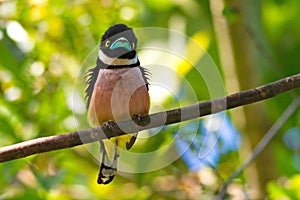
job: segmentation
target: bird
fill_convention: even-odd
[[[148,116],[150,107],[149,84],[149,78],[150,72],[145,68],[141,66],[137,53],[137,39],[133,29],[124,24],[115,24],[106,30],[102,37],[95,67],[88,70],[85,75],[86,83],[85,93],[87,104],[87,117],[88,121],[91,126],[97,126],[101,125],[110,126],[114,123],[131,118],[137,123],[145,116]],[[135,142],[137,137],[137,133],[132,133],[108,139],[100,140],[100,154],[102,154],[99,173],[97,180],[97,184],[109,184],[117,173],[117,167],[119,155],[119,148],[125,148],[129,150]]]

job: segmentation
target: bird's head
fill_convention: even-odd
[[[109,58],[114,59],[132,59],[136,58],[136,53],[137,39],[132,29],[127,26],[123,24],[118,24],[111,26],[104,34],[101,41],[100,48],[101,53],[102,53]],[[100,59],[102,58],[99,55]]]

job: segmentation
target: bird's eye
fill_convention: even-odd
[[[108,40],[105,42],[105,46],[108,47],[109,47],[110,43],[110,41]]]
[[[132,44],[132,49],[136,48],[135,47],[134,41]]]

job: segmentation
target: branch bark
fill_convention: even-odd
[[[4,162],[44,152],[73,147],[76,146],[126,134],[161,126],[172,124],[193,119],[244,105],[250,104],[270,98],[271,98],[281,93],[300,87],[300,73],[293,76],[289,77],[252,89],[236,93],[225,97],[199,103],[189,106],[157,113],[149,115],[151,122],[150,124],[144,127],[138,127],[132,120],[128,120],[117,123],[119,125],[109,129],[101,126],[69,133],[46,137],[39,138],[23,142],[0,148],[0,162]]]

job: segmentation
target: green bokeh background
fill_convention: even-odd
[[[217,33],[213,25],[213,7],[205,0],[144,0],[140,1],[110,0],[91,1],[83,0],[30,0],[6,1],[0,0],[0,147],[40,137],[64,133],[88,127],[84,119],[86,115],[82,87],[75,87],[84,77],[81,70],[82,64],[91,51],[98,46],[101,36],[110,25],[117,23],[125,23],[133,28],[156,27],[175,29],[201,43],[216,64],[225,82],[234,76],[240,83],[240,89],[247,89],[274,81],[300,72],[300,0],[283,0],[243,1],[240,6],[236,1],[226,1],[222,10],[222,15],[227,22],[226,26],[230,30],[237,71],[229,77],[220,59],[219,42],[216,38]],[[245,157],[245,152],[249,151],[249,145],[255,145],[288,106],[299,94],[299,90],[259,103],[260,107],[248,106],[244,110],[246,117],[250,110],[253,115],[260,123],[248,120],[241,127],[235,119],[235,113],[230,113],[234,122],[244,136],[241,151],[229,153],[222,158],[218,168],[214,170],[208,168],[196,174],[189,172],[183,161],[179,159],[162,169],[152,172],[140,174],[121,174],[108,186],[97,185],[98,162],[83,146],[36,155],[21,159],[0,164],[0,199],[159,199],[205,199],[214,198],[223,181],[227,179]],[[290,150],[282,140],[282,135],[291,127],[300,127],[300,113],[298,109],[284,125],[276,137],[267,148],[267,152],[262,153],[269,159],[258,159],[250,175],[258,177],[259,186],[253,191],[251,186],[252,182],[248,182],[249,172],[236,179],[229,190],[229,195],[240,197],[238,193],[259,193],[272,199],[299,199],[300,172],[299,150]],[[206,62],[202,55],[195,55],[193,62],[198,63],[192,68],[182,64],[181,68],[176,68],[193,87],[199,101],[210,99],[204,80],[195,69]],[[169,133],[159,134],[136,147],[137,151],[150,151],[166,144],[172,137],[175,126],[162,130]],[[245,73],[240,63],[245,63],[249,55],[252,73]],[[179,105],[171,98],[167,98],[163,104],[165,108],[173,108]],[[80,97],[75,107],[71,104],[75,94]],[[244,32],[240,33],[236,30],[239,25]],[[238,54],[246,51],[241,48],[246,48],[247,54]],[[265,173],[265,169],[270,169],[271,173]],[[240,37],[233,37],[236,33]]]

